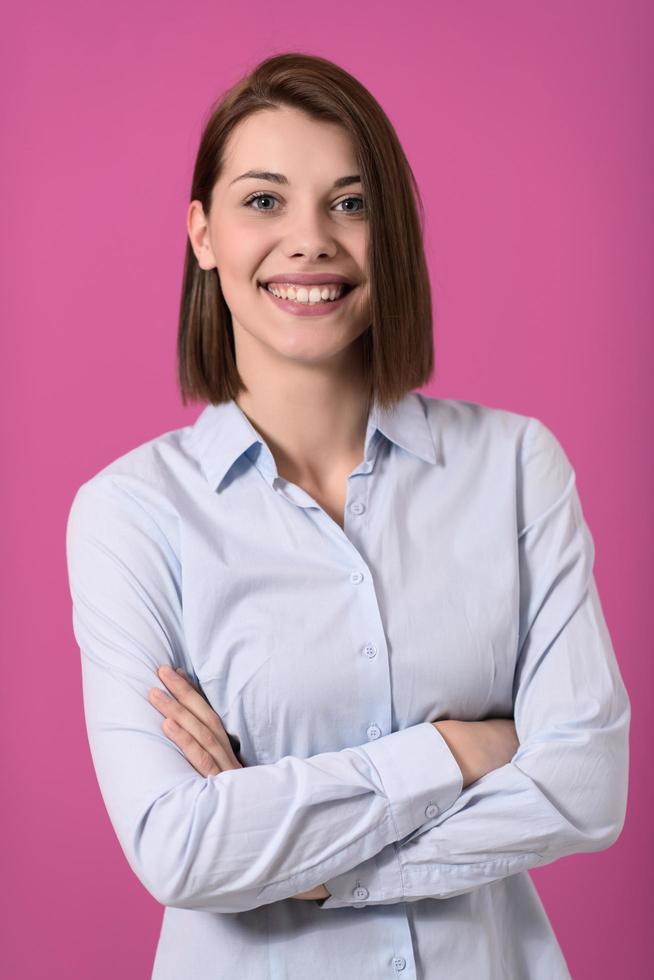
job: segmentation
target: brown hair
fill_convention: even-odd
[[[312,117],[340,124],[352,135],[369,221],[368,267],[371,304],[371,324],[361,337],[364,373],[369,402],[374,396],[385,409],[430,379],[434,367],[431,292],[423,246],[424,210],[415,178],[392,125],[380,105],[360,82],[336,64],[317,56],[291,52],[268,57],[213,105],[203,131],[192,177],[191,200],[200,200],[206,216],[210,212],[212,191],[224,164],[224,150],[228,137],[240,121],[256,111],[282,106],[298,107]],[[187,238],[177,344],[177,378],[184,405],[188,399],[222,403],[246,388],[237,370],[231,314],[223,296],[217,269],[202,270]]]

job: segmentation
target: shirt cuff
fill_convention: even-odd
[[[395,843],[391,843],[376,855],[361,863],[351,870],[333,877],[324,883],[331,896],[316,902],[319,908],[326,909],[348,907],[363,908],[370,904],[381,904],[402,901],[398,896],[404,896],[401,868]]]
[[[390,734],[377,741],[357,748],[368,757],[377,771],[384,791],[387,796],[396,829],[396,840],[400,840],[427,821],[439,815],[458,799],[463,787],[463,774],[445,739],[431,722],[424,722]]]

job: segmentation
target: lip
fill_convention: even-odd
[[[297,316],[316,316],[327,315],[339,309],[347,301],[349,297],[355,290],[354,286],[345,293],[338,299],[331,301],[326,301],[314,304],[299,303],[292,300],[278,298],[261,283],[259,287],[265,293],[274,304],[282,310]]]
[[[259,281],[263,285],[275,282],[280,283],[287,283],[301,285],[340,284],[345,284],[352,287],[357,284],[349,277],[333,272],[326,271],[322,273],[280,273]]]

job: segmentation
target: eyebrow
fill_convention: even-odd
[[[230,186],[237,181],[250,178],[272,182],[279,184],[289,184],[289,180],[285,175],[273,172],[258,170],[249,170],[230,181]],[[349,175],[338,178],[334,181],[333,188],[339,188],[361,182],[360,175]]]

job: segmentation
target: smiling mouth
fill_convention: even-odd
[[[339,310],[347,301],[347,297],[355,290],[357,286],[346,284],[339,284],[339,290],[334,299],[316,299],[309,301],[309,293],[306,287],[301,295],[302,299],[298,300],[273,293],[266,284],[258,283],[259,287],[267,294],[271,302],[282,311],[295,317],[311,317],[326,316]]]
[[[279,300],[305,306],[321,305],[336,302],[344,297],[355,288],[354,284],[344,283],[327,283],[322,286],[294,284],[291,287],[292,295],[287,287],[277,288],[273,291],[268,283],[258,283],[260,287]],[[320,295],[325,289],[329,290],[329,296]]]

